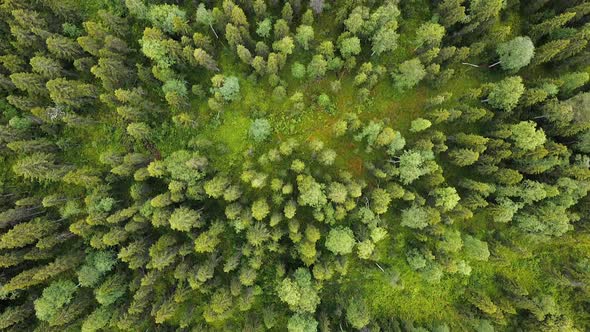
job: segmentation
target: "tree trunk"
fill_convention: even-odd
[[[481,66],[474,64],[466,62],[462,62],[463,65],[466,65],[478,68]]]
[[[494,67],[502,62],[500,61],[497,62],[492,64],[487,67],[490,68]]]
[[[212,25],[211,24],[209,25],[212,30],[214,33],[217,39],[219,39],[219,37]]]

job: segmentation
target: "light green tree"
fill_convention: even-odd
[[[506,111],[510,111],[516,107],[521,96],[524,93],[525,89],[520,76],[511,76],[513,77],[508,77],[499,82],[492,85],[490,92],[486,100],[493,107]]]
[[[523,67],[527,66],[531,61],[534,55],[534,44],[528,36],[523,37],[519,36],[507,42],[498,45],[497,50],[499,57],[499,62],[491,65],[490,68],[500,63],[503,69],[511,71],[516,71]]]
[[[270,207],[265,199],[262,198],[257,200],[252,204],[252,216],[257,220],[263,220],[270,212]]]
[[[337,227],[331,229],[326,239],[325,245],[328,250],[335,254],[343,255],[351,253],[356,242],[354,235],[351,229],[346,227]]]
[[[77,288],[73,282],[69,280],[58,280],[53,282],[42,291],[42,296],[34,301],[36,316],[43,321],[49,321],[52,317],[58,313],[61,308],[70,303]]]
[[[405,61],[399,65],[398,69],[392,73],[395,85],[399,90],[406,90],[411,88],[417,85],[426,75],[426,71],[424,66],[417,57],[410,60]]]
[[[314,30],[312,26],[306,25],[302,25],[298,27],[297,27],[295,39],[298,43],[304,50],[308,50],[309,48],[309,44],[314,38]]]
[[[182,231],[187,232],[194,228],[200,227],[202,224],[201,217],[201,213],[190,208],[186,207],[179,207],[174,210],[169,219],[170,227],[174,230]]]

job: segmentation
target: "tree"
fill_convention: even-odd
[[[361,50],[361,46],[359,37],[354,36],[352,37],[342,39],[339,46],[340,52],[344,58],[348,58],[352,56],[360,54]]]
[[[99,304],[107,306],[114,303],[120,298],[124,296],[127,291],[128,286],[127,282],[123,276],[118,274],[113,274],[105,279],[105,280],[101,285],[94,289],[95,298]]]
[[[79,81],[62,78],[57,78],[47,82],[46,86],[49,92],[51,99],[57,104],[70,106],[75,108],[79,108],[93,101],[96,97],[96,90],[94,86],[90,84],[86,84]]]
[[[518,149],[527,150],[525,151],[532,150],[542,145],[546,142],[546,137],[544,131],[541,129],[536,130],[536,123],[529,121],[522,121],[517,124],[515,124],[510,127],[511,131],[511,135],[510,137],[514,144]]]
[[[106,327],[110,320],[114,312],[114,308],[110,306],[100,306],[95,310],[87,316],[82,325],[81,330],[83,332],[91,332],[98,331]]]
[[[252,205],[252,216],[257,220],[263,220],[270,212],[270,208],[266,200],[261,198],[261,199],[256,200]]]
[[[249,129],[249,137],[253,139],[255,142],[259,143],[265,141],[270,136],[271,132],[271,127],[270,122],[266,119],[257,119],[253,121]]]
[[[295,38],[295,39],[305,51],[309,49],[309,44],[314,38],[314,32],[313,27],[312,27],[308,25],[300,25],[302,26],[297,27],[297,32]]]
[[[349,302],[346,308],[346,318],[349,323],[356,329],[361,329],[369,323],[371,318],[369,309],[364,299],[353,298]]]
[[[483,261],[487,261],[490,255],[487,243],[476,238],[470,235],[466,235],[463,237],[464,245],[464,251],[467,257],[471,259]]]
[[[402,220],[401,225],[414,229],[423,229],[429,225],[429,215],[428,210],[422,207],[413,204],[410,208],[402,210]]]
[[[310,0],[310,4],[309,5],[313,10],[316,14],[320,14],[323,12],[324,6],[324,0]]]
[[[586,84],[590,79],[590,74],[585,72],[573,72],[560,76],[560,81],[564,83],[561,86],[561,92],[567,94],[572,92]]]
[[[461,148],[459,149],[454,149],[449,152],[449,157],[452,163],[458,166],[462,167],[474,164],[479,159],[480,155],[477,151],[474,151],[470,149]]]
[[[244,39],[242,35],[241,30],[233,24],[228,22],[225,28],[225,36],[228,43],[232,50],[235,50],[236,46],[244,44]]]
[[[351,12],[346,20],[344,20],[344,24],[348,30],[353,34],[356,34],[362,31],[363,25],[365,21],[369,15],[368,8],[361,6],[356,6]]]
[[[146,5],[140,0],[125,0],[125,4],[128,9],[130,14],[138,18],[139,19],[147,19],[148,15],[148,9]]]
[[[193,55],[197,63],[198,64],[204,67],[209,70],[214,71],[219,71],[219,69],[217,65],[217,63],[207,52],[200,48],[196,48],[198,49],[195,49]]]
[[[389,52],[395,50],[398,45],[398,40],[399,36],[396,30],[396,25],[388,25],[382,27],[371,37],[372,45],[372,49],[371,49],[374,54],[380,55],[385,52]]]
[[[200,2],[199,7],[197,7],[196,19],[199,24],[205,25],[209,27],[215,36],[215,38],[219,39],[219,37],[217,33],[213,27],[213,25],[215,22],[215,18],[210,11],[205,8],[205,4]]]
[[[527,36],[523,37],[519,36],[507,42],[498,45],[497,50],[499,57],[499,62],[504,70],[515,71],[528,65],[533,57],[535,49],[532,40]]]
[[[117,263],[116,259],[111,252],[105,251],[98,251],[92,252],[86,255],[85,262],[77,272],[78,280],[80,285],[86,287],[93,287],[98,283],[104,274],[112,270]]]
[[[13,170],[16,174],[25,178],[43,181],[58,181],[67,171],[67,167],[55,164],[55,156],[51,154],[36,152],[38,153],[33,153],[16,161],[16,162],[13,166]]]
[[[511,76],[513,77],[508,77],[497,83],[493,84],[486,100],[493,107],[506,111],[510,111],[515,108],[522,94],[524,93],[525,89],[520,76]]]
[[[195,252],[199,253],[214,252],[217,247],[222,240],[218,237],[224,232],[224,226],[219,222],[214,222],[207,231],[201,233],[194,242],[194,248]]]
[[[188,93],[186,86],[186,82],[181,80],[173,79],[166,81],[162,87],[162,91],[164,92],[167,102],[173,107],[179,108],[183,105],[187,103],[187,99]]]
[[[169,221],[171,229],[186,232],[190,231],[193,228],[197,228],[203,225],[201,213],[187,207],[181,207],[175,209],[171,215]]]
[[[313,332],[317,331],[318,322],[314,319],[312,315],[308,314],[301,314],[297,313],[290,317],[288,321],[287,328],[289,332]]]
[[[398,69],[392,73],[392,77],[393,77],[396,88],[400,90],[406,90],[411,88],[418,84],[426,75],[426,71],[423,65],[418,58],[413,58],[415,59],[408,60],[399,65]]]
[[[403,153],[399,158],[399,174],[400,178],[404,184],[409,184],[423,175],[424,175],[430,172],[425,166],[427,160],[431,159],[429,154],[418,151],[412,150],[408,150]]]
[[[48,57],[40,56],[35,56],[30,59],[30,64],[33,72],[37,73],[41,75],[47,79],[54,79],[60,76],[63,70],[61,65],[58,61]]]
[[[257,17],[264,16],[264,15],[266,12],[267,8],[266,4],[264,0],[255,0],[253,7],[255,13]]]
[[[297,178],[297,185],[299,192],[298,200],[299,205],[306,206],[310,206],[315,208],[319,208],[323,206],[327,203],[327,198],[323,191],[324,186],[320,183],[316,182],[314,178],[308,175],[298,175]]]
[[[0,236],[0,249],[7,249],[20,248],[34,243],[43,237],[51,234],[57,230],[59,225],[54,222],[39,218],[37,218],[30,221],[20,223],[16,225],[8,231]]]
[[[47,48],[52,54],[61,59],[68,60],[74,60],[83,54],[82,50],[79,45],[75,41],[59,35],[55,35],[46,39]]]
[[[291,68],[291,70],[292,76],[298,79],[302,79],[305,77],[306,73],[306,67],[302,64],[298,62],[294,62]]]
[[[538,24],[531,26],[530,33],[533,40],[538,40],[545,35],[550,33],[556,30],[566,24],[576,16],[576,12],[567,12],[560,15],[553,16]]]
[[[230,17],[231,22],[237,26],[239,27],[243,27],[248,28],[248,23],[247,18],[244,12],[238,5],[234,5],[231,10]]]
[[[308,76],[312,79],[317,79],[325,75],[327,68],[328,64],[326,60],[325,60],[323,56],[318,54],[319,55],[314,55],[307,67],[307,72]]]
[[[275,40],[279,40],[285,37],[287,37],[290,31],[288,22],[283,19],[279,19],[275,22],[274,27],[274,34]]]
[[[384,214],[388,209],[389,205],[391,201],[391,197],[389,193],[385,190],[380,188],[375,188],[371,194],[371,202],[372,210],[377,214]]]
[[[443,188],[438,188],[434,190],[435,206],[441,207],[443,211],[448,211],[453,209],[460,202],[460,198],[455,188],[451,187],[447,187]]]
[[[260,37],[266,38],[270,37],[270,33],[272,29],[272,22],[270,18],[266,18],[263,20],[258,22],[256,32]]]
[[[304,268],[298,268],[293,274],[294,276],[283,279],[277,287],[277,292],[280,299],[287,304],[292,311],[303,314],[306,313],[314,313],[321,300],[313,286],[311,279],[311,275],[308,269]]]
[[[475,27],[479,26],[489,20],[496,18],[503,7],[504,4],[502,0],[477,0],[471,2],[469,7],[471,23]]]
[[[348,194],[347,188],[344,184],[337,182],[331,182],[328,188],[328,198],[333,202],[342,204],[346,201]]]
[[[229,76],[224,79],[223,84],[219,89],[219,91],[224,99],[229,102],[237,100],[240,98],[240,87],[238,78],[234,76]]]
[[[238,45],[237,48],[237,53],[239,58],[246,64],[250,64],[252,61],[252,56],[250,52],[247,48],[242,45]]]
[[[29,303],[25,302],[25,303],[21,305],[17,305],[7,306],[0,315],[0,329],[6,329],[26,320],[27,318],[31,317],[34,312],[34,307]]]
[[[421,25],[416,31],[416,40],[415,42],[417,47],[421,47],[430,48],[434,47],[439,46],[445,34],[445,28],[437,23],[432,23],[428,22]]]
[[[145,140],[149,138],[151,133],[151,129],[146,123],[140,122],[138,123],[131,123],[127,126],[126,130],[128,134],[137,140]]]
[[[53,282],[42,291],[42,296],[34,301],[36,316],[43,321],[48,321],[58,314],[60,309],[72,301],[75,292],[77,287],[71,280],[58,280]]]
[[[292,23],[293,15],[293,8],[292,8],[290,3],[285,3],[285,4],[283,7],[281,12],[282,18],[286,20],[287,22]]]
[[[337,227],[331,229],[326,239],[325,245],[328,250],[335,254],[339,255],[343,255],[352,253],[353,248],[356,243],[353,232],[350,228],[344,227]]]
[[[272,48],[273,46],[273,50],[280,52],[283,55],[288,55],[293,53],[294,45],[295,47],[294,42],[292,38],[288,36],[286,36],[281,39],[273,43]]]
[[[31,73],[17,73],[9,75],[13,84],[19,89],[27,92],[31,95],[43,96],[47,95],[47,91],[45,87],[44,81],[40,75]]]
[[[438,7],[438,11],[441,17],[441,21],[444,26],[448,28],[457,23],[463,23],[468,21],[469,19],[465,12],[466,8],[462,5],[465,0],[444,0],[439,3]]]
[[[410,131],[415,132],[420,132],[425,130],[431,126],[432,124],[429,120],[421,118],[417,118],[419,119],[416,119],[411,122],[411,126]]]
[[[558,40],[553,40],[546,43],[541,46],[537,49],[534,57],[532,61],[532,65],[536,66],[551,61],[554,57],[565,49],[569,45],[571,41],[568,39],[556,39]]]
[[[186,13],[177,6],[175,5],[164,4],[162,5],[153,5],[149,7],[148,18],[152,23],[156,27],[166,32],[171,33],[178,32],[175,23],[177,19],[183,22],[187,21],[186,20]],[[197,10],[197,21],[200,17],[199,14],[199,10]]]

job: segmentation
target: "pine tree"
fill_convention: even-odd
[[[197,63],[202,66],[209,70],[214,71],[219,71],[219,69],[217,65],[217,63],[207,52],[200,48],[198,48],[194,50],[194,57]]]

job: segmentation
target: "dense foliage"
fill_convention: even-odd
[[[3,0],[0,11],[0,330],[15,331],[464,331],[590,331],[590,179],[590,2],[583,0],[394,0],[290,1]]]

